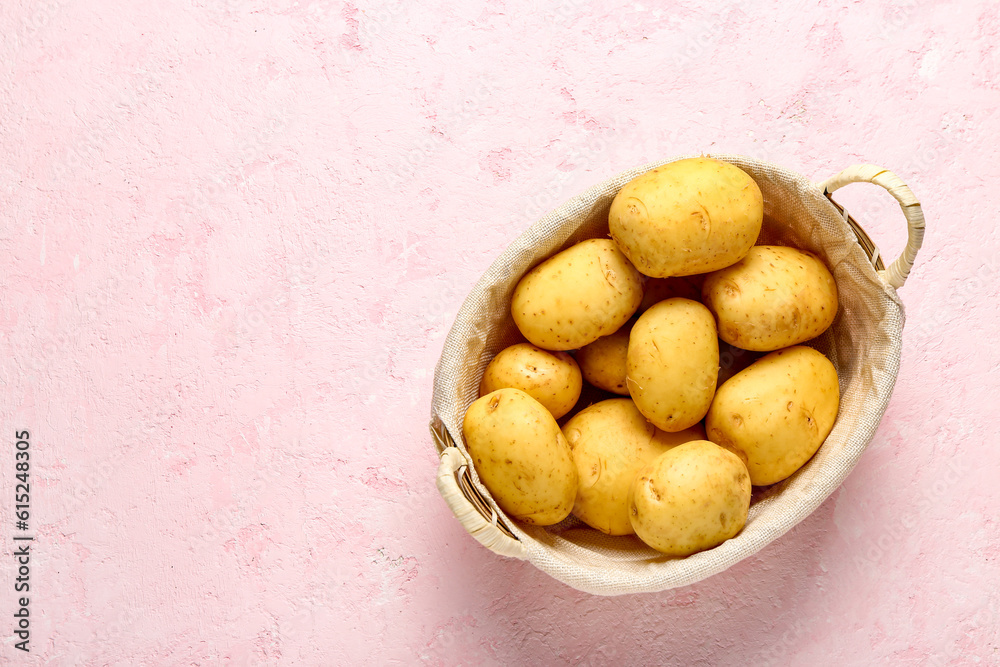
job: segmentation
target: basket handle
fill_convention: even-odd
[[[888,268],[884,277],[887,283],[895,289],[902,287],[912,267],[923,240],[924,232],[924,218],[920,204],[910,189],[900,178],[890,171],[872,164],[863,164],[849,167],[832,177],[818,184],[824,195],[828,195],[847,184],[859,182],[873,183],[882,187],[899,203],[908,225],[908,238],[906,246],[901,254]]]
[[[462,452],[455,446],[445,448],[441,456],[436,482],[438,490],[464,528],[477,540],[489,549],[499,555],[521,559],[527,558],[524,546],[509,530],[497,513],[489,506],[472,485],[468,470],[468,464]],[[484,511],[491,515],[491,521],[485,518]]]

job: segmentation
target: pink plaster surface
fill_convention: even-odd
[[[1000,9],[994,1],[748,2],[642,4],[577,0],[357,4],[303,0],[175,0],[171,2],[12,0],[0,6],[0,535],[5,553],[12,550],[14,431],[30,429],[32,509],[31,654],[13,648],[14,560],[5,554],[0,571],[0,663],[39,665],[493,665],[1000,664],[1000,418],[997,182],[1000,177]],[[874,162],[897,171],[922,200],[928,223],[927,241],[902,295],[908,310],[902,366],[891,405],[870,448],[844,486],[803,523],[755,557],[702,583],[666,593],[598,599],[563,586],[526,563],[494,556],[465,533],[434,489],[436,457],[427,429],[434,364],[464,295],[502,249],[544,211],[620,170],[652,160],[699,151],[740,153],[771,160],[820,180],[853,163]],[[838,195],[891,258],[904,246],[902,215],[878,188],[857,185]]]

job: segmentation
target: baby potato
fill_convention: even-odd
[[[634,322],[630,321],[611,335],[602,337],[592,343],[581,348],[576,353],[576,359],[585,380],[594,386],[617,394],[628,395],[628,389],[626,385],[626,367],[629,336]]]
[[[717,318],[720,338],[734,346],[753,351],[772,351],[799,344],[819,336],[834,322],[838,308],[838,293],[834,278],[821,259],[813,254],[782,246],[756,246],[736,264],[708,275],[703,286],[703,302]]]
[[[705,440],[705,432],[700,424],[677,433],[667,433],[658,429],[645,419],[629,398],[615,398],[597,403],[581,411],[564,425],[563,432],[572,450],[579,479],[579,484],[573,514],[590,526],[609,535],[625,535],[634,533],[628,514],[627,498],[629,489],[639,470],[663,453],[680,444],[693,440]]]
[[[504,388],[486,395],[473,402],[466,413],[463,424],[465,443],[480,478],[502,510],[515,519],[536,525],[550,525],[560,522],[570,514],[576,497],[578,476],[569,445],[551,413],[525,392],[515,388]]]
[[[641,470],[635,478],[628,494],[629,518],[637,536],[650,547],[672,556],[685,556],[714,547],[738,534],[746,523],[752,490],[746,467],[736,455],[709,441],[697,440],[677,446],[662,454]]]
[[[479,394],[483,396],[501,388],[515,388],[520,389],[539,401],[557,419],[563,416],[576,404],[582,390],[582,376],[579,366],[572,356],[565,352],[548,352],[527,342],[510,346],[501,351],[487,366],[480,385]]]
[[[642,280],[639,273],[611,239],[592,239],[578,243],[555,255],[533,269],[520,280],[513,293],[511,311],[515,324],[528,341],[543,349],[557,351],[577,349],[615,332],[633,315],[642,299]]]
[[[612,202],[609,214],[610,234],[639,271],[650,277],[663,278],[704,273],[724,268],[740,260],[758,239],[763,219],[763,198],[760,188],[748,174],[732,164],[705,157],[676,161],[644,173],[625,185]]]
[[[813,456],[833,428],[839,409],[839,384],[835,367],[822,353],[806,346],[795,346],[766,355],[733,377],[719,388],[706,419],[706,429],[710,440],[736,453],[745,461],[753,484],[759,486],[774,484],[789,477]]]
[[[715,320],[703,304],[686,299],[672,298],[656,304],[640,316],[630,334],[627,356],[627,384],[630,394],[641,413],[661,430],[676,432],[693,426],[706,415],[715,393],[719,369],[719,351]]]

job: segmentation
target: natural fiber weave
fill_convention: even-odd
[[[899,365],[903,307],[895,292],[878,273],[845,218],[819,187],[800,175],[771,164],[739,156],[712,155],[742,168],[754,178],[764,195],[765,222],[758,243],[790,245],[819,254],[832,270],[839,288],[839,312],[831,329],[811,344],[829,357],[839,372],[841,395],[840,411],[834,429],[816,455],[792,477],[755,498],[744,530],[716,548],[681,559],[667,557],[643,545],[636,537],[611,537],[584,527],[573,516],[557,526],[543,528],[514,523],[501,512],[473,470],[461,436],[464,412],[478,396],[479,381],[487,363],[505,346],[521,340],[509,315],[511,293],[520,277],[539,262],[580,240],[608,236],[608,210],[617,191],[633,177],[671,160],[626,171],[571,200],[538,221],[501,254],[468,296],[446,341],[435,377],[431,427],[441,450],[450,445],[437,483],[466,527],[497,553],[526,559],[555,578],[579,590],[604,595],[658,591],[690,584],[723,570],[762,549],[816,509],[846,478],[872,437],[888,403]],[[475,510],[484,501],[470,497],[470,483],[490,508]],[[458,495],[461,477],[465,476],[467,490]]]

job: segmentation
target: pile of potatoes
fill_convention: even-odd
[[[838,309],[837,287],[829,270],[818,256],[789,247],[756,245],[763,221],[763,197],[753,178],[732,164],[704,157],[674,162],[642,174],[620,189],[609,210],[610,238],[585,240],[547,259],[522,277],[512,296],[511,317],[527,342],[505,348],[487,365],[477,399],[466,412],[462,434],[479,476],[500,507],[513,519],[541,526],[557,524],[572,514],[591,527],[610,535],[636,535],[648,546],[675,557],[714,547],[738,534],[746,523],[753,486],[767,486],[785,480],[812,457],[831,431],[839,409],[839,384],[834,366],[822,353],[802,344],[820,335],[832,324]]]

